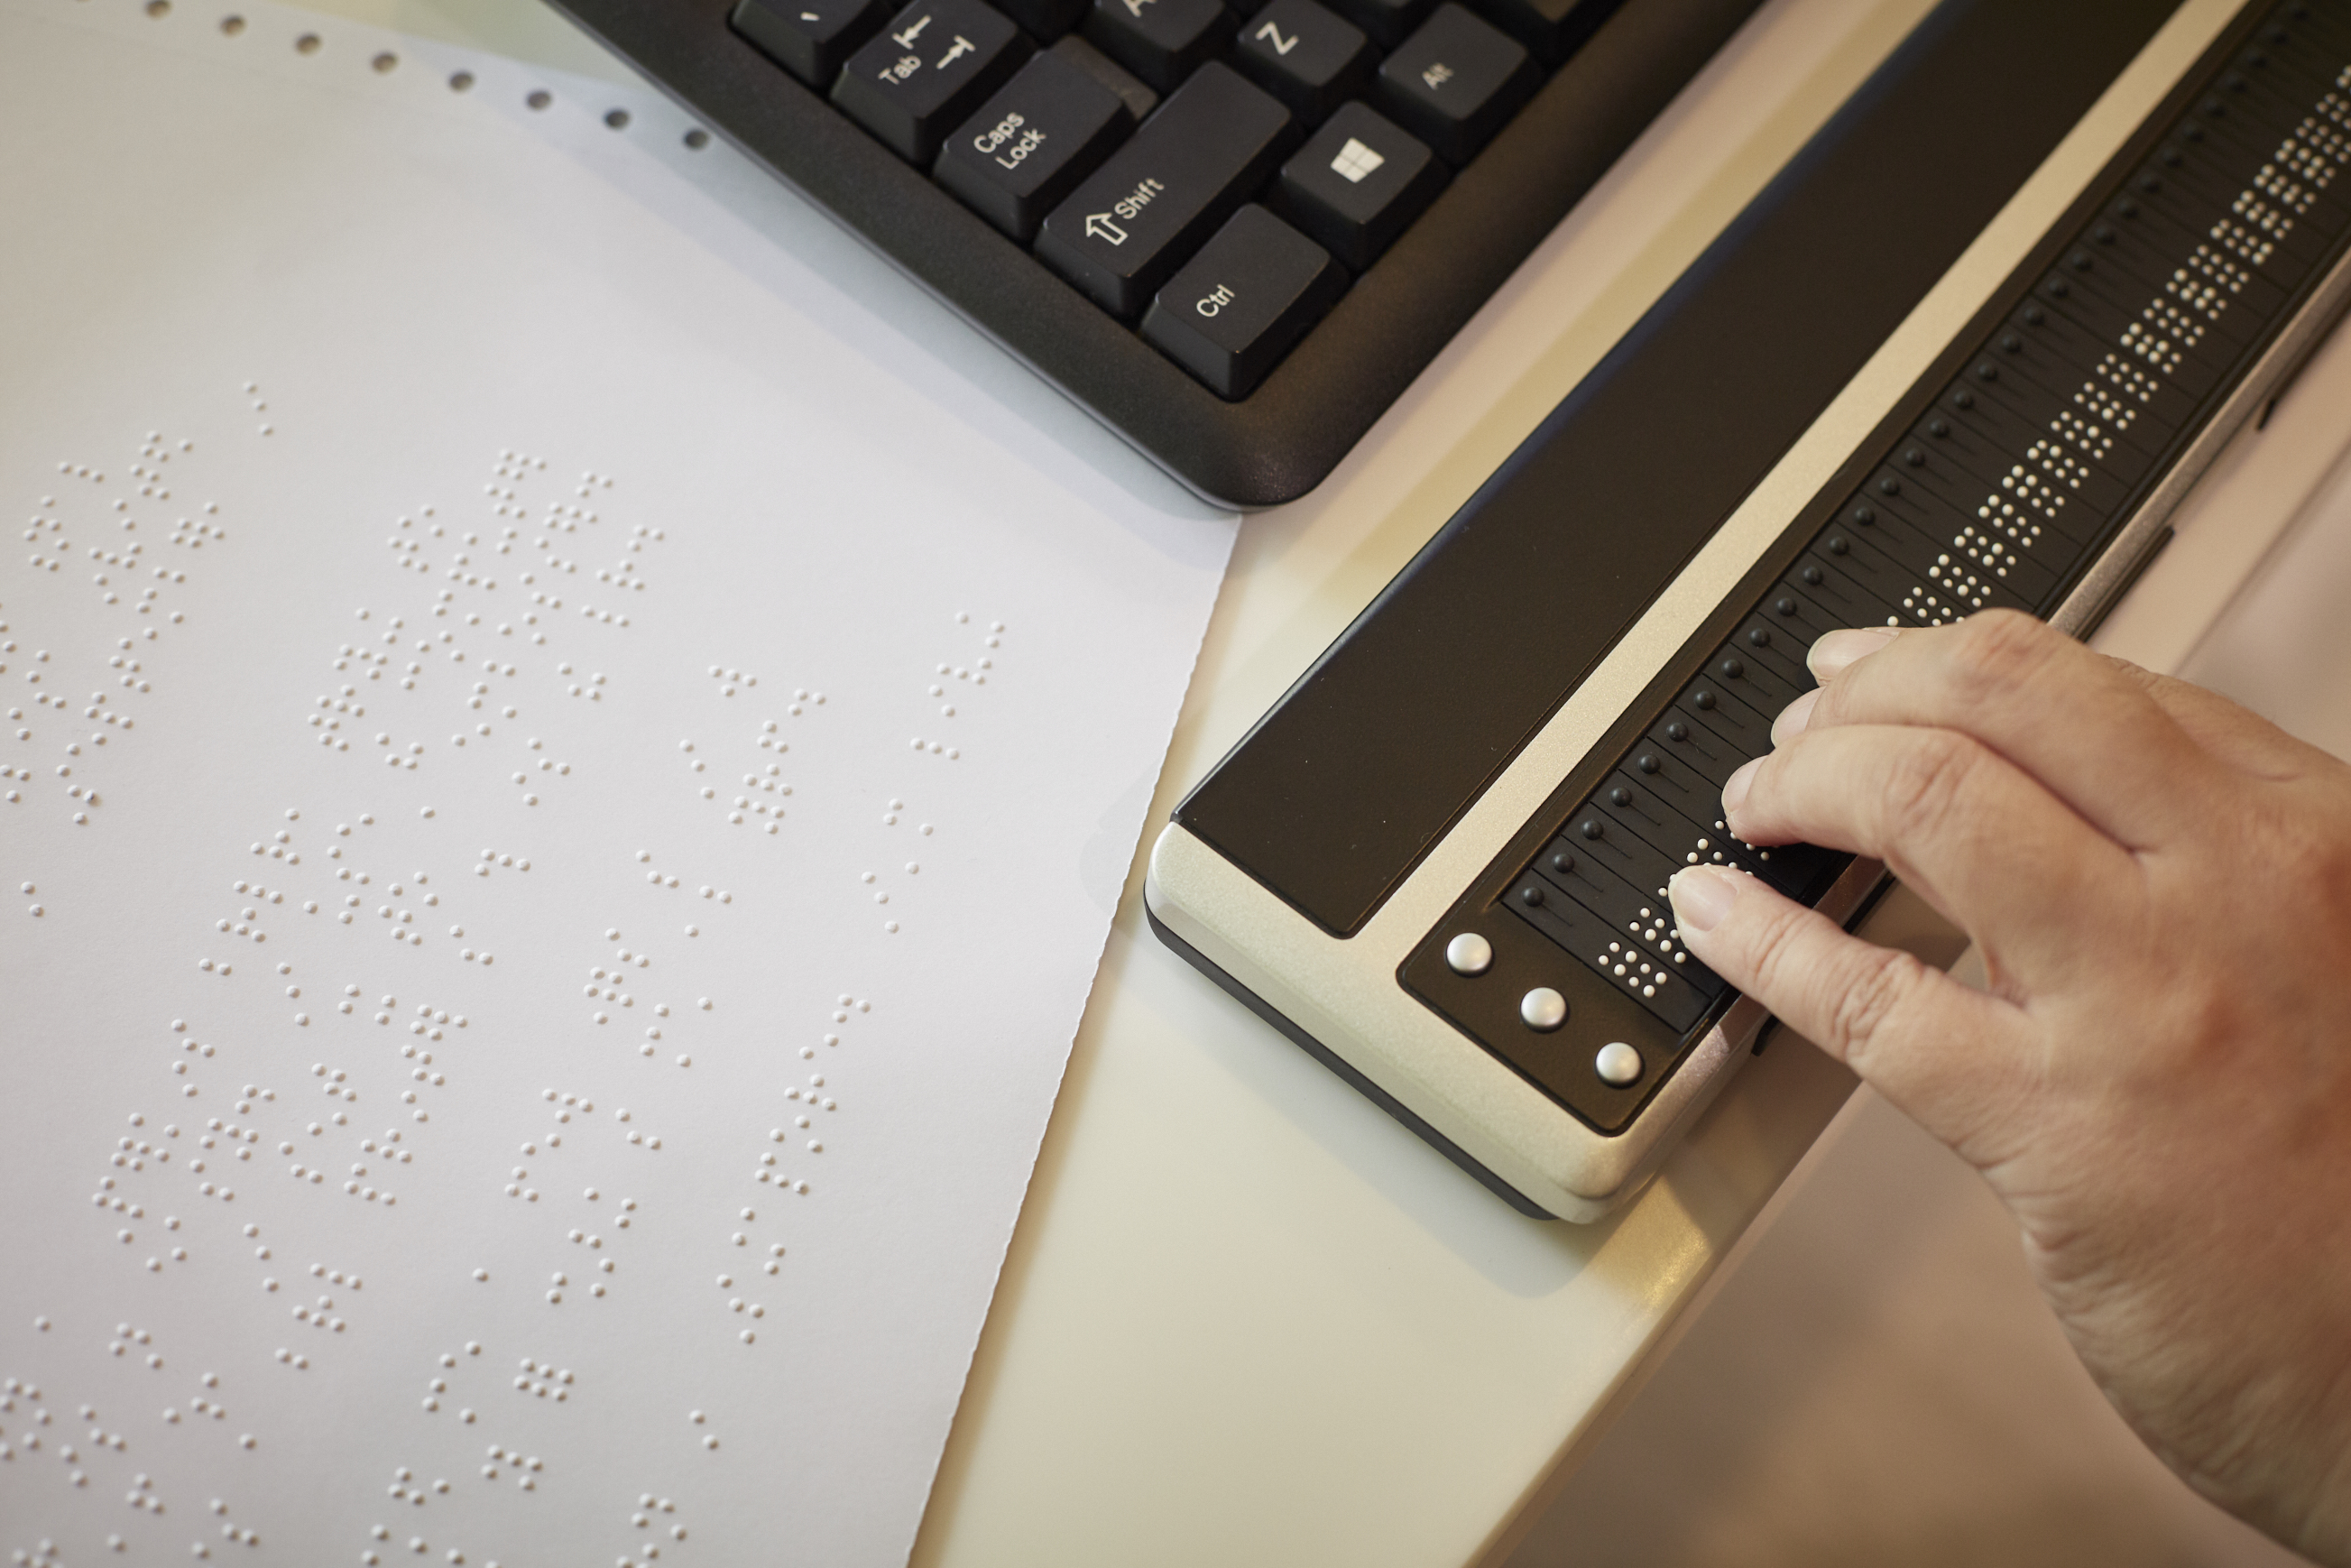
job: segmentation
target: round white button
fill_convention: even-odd
[[[1640,1054],[1635,1048],[1624,1042],[1612,1042],[1604,1046],[1596,1055],[1594,1065],[1599,1077],[1611,1086],[1623,1087],[1635,1083],[1643,1075],[1644,1066]]]
[[[1538,988],[1526,993],[1522,998],[1520,1009],[1523,1021],[1531,1029],[1543,1033],[1556,1030],[1564,1023],[1568,1011],[1567,1002],[1561,993],[1550,988]]]
[[[1455,973],[1469,977],[1482,975],[1491,967],[1493,952],[1489,940],[1475,932],[1465,932],[1453,936],[1446,949],[1446,960]]]

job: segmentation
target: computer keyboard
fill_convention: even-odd
[[[1284,0],[1232,12],[1218,0],[556,0],[562,9],[1196,491],[1222,504],[1259,507],[1295,497],[1321,480],[1542,237],[1757,6],[1755,0]]]

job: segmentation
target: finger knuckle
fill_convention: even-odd
[[[1909,954],[1896,950],[1871,948],[1851,972],[1835,977],[1836,994],[1825,999],[1820,1015],[1829,1019],[1834,1043],[1855,1070],[1866,1072],[1869,1052],[1886,1036],[1921,979],[1922,965]]]
[[[2307,918],[2324,922],[2320,929],[2351,930],[2351,812],[2315,811],[2295,792],[2267,789],[2250,792],[2241,805],[2235,835],[2249,862],[2275,868],[2272,881]]]
[[[1803,913],[1793,905],[1775,906],[1759,919],[1749,945],[1752,979],[1748,988],[1767,998],[1798,994],[1792,986],[1804,977],[1799,938]]]
[[[1964,817],[1964,798],[1985,755],[1980,745],[1950,731],[1922,731],[1898,752],[1888,769],[1880,803],[1880,844],[1886,849],[1943,837]]]
[[[2034,618],[2015,611],[1995,610],[1977,614],[1958,624],[1950,632],[1949,678],[1954,698],[1966,709],[1980,710],[2005,705],[2016,699],[2044,669],[2064,643],[2058,635]]]

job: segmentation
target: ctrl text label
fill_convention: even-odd
[[[1196,303],[1196,311],[1205,318],[1213,318],[1218,315],[1224,308],[1232,303],[1236,296],[1230,286],[1220,284]]]

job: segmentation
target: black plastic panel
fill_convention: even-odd
[[[1325,930],[1343,936],[1359,929],[1956,258],[2171,11],[2171,0],[1947,0],[1178,810],[1177,820]]]
[[[1257,508],[1292,499],[1318,483],[1749,16],[1760,0],[1636,0],[1610,16],[1250,396],[1228,403],[1186,373],[732,32],[726,22],[733,0],[551,0],[750,156],[832,214],[887,258],[1191,488],[1222,504]]]

